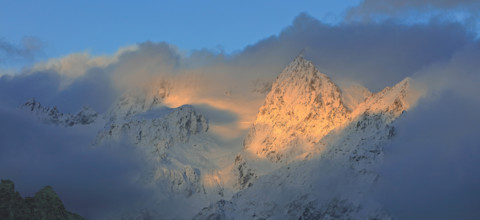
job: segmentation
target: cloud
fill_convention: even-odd
[[[402,22],[424,23],[429,21],[430,18],[464,22],[472,22],[479,23],[475,21],[478,17],[478,13],[480,10],[480,2],[473,0],[462,0],[458,1],[452,0],[404,0],[406,1],[398,0],[364,0],[357,6],[350,9],[345,17],[346,22],[358,21],[363,22],[374,22],[383,21],[389,19],[393,19]]]
[[[477,207],[480,202],[480,191],[477,187],[480,183],[480,175],[477,168],[480,161],[480,139],[478,132],[480,100],[452,92],[446,92],[441,98],[419,107],[406,115],[398,124],[398,135],[388,147],[385,156],[385,161],[380,170],[381,178],[377,195],[380,201],[393,216],[400,219],[476,219],[480,217]]]
[[[74,81],[67,88],[61,89],[62,83],[62,76],[55,71],[40,71],[30,74],[10,75],[0,76],[0,100],[2,107],[16,107],[30,99],[35,98],[43,104],[47,106],[58,106],[63,112],[74,113],[80,110],[84,106],[91,106],[95,111],[103,112],[107,110],[117,97],[114,89],[108,74],[104,69],[96,68],[88,70],[83,76],[79,77]]]
[[[477,187],[480,183],[480,174],[476,171],[480,160],[480,137],[478,133],[480,102],[480,88],[478,84],[480,80],[480,64],[476,61],[480,55],[480,44],[477,42],[456,52],[450,59],[431,66],[415,74],[414,79],[426,86],[428,93],[420,102],[418,106],[406,114],[397,123],[398,136],[386,148],[384,164],[379,168],[381,177],[377,194],[378,198],[395,217],[402,219],[478,219],[480,215],[476,207],[480,204],[480,191]]]
[[[437,62],[446,60],[456,52],[474,41],[474,37],[462,25],[454,23],[432,23],[428,25],[405,25],[392,22],[378,23],[356,23],[334,26],[325,24],[305,14],[301,14],[294,20],[293,24],[282,31],[279,36],[259,43],[252,48],[268,47],[272,54],[288,54],[293,57],[293,51],[297,51],[301,48],[306,48],[306,56],[314,62],[320,70],[338,81],[349,80],[362,84],[375,91],[395,83],[412,74]]]
[[[144,164],[140,156],[131,146],[118,145],[114,148],[102,147],[94,149],[90,147],[91,141],[95,136],[98,125],[83,127],[75,127],[68,129],[40,124],[28,113],[20,112],[15,109],[0,108],[0,141],[0,175],[2,179],[12,179],[16,185],[16,190],[20,191],[23,196],[33,196],[38,190],[47,185],[51,185],[63,201],[67,209],[80,214],[87,219],[103,219],[113,214],[117,215],[125,210],[129,210],[137,204],[145,204],[155,192],[147,186],[137,182],[139,173],[147,168],[149,164]]]
[[[29,62],[33,61],[34,57],[41,52],[44,46],[43,42],[37,38],[33,37],[24,37],[22,40],[20,45],[15,45],[4,40],[0,38],[0,65],[7,65],[5,64],[11,65],[17,63],[22,63]]]
[[[52,58],[46,61],[37,63],[31,68],[24,71],[31,74],[38,72],[55,72],[61,76],[60,90],[66,88],[78,78],[86,74],[90,69],[95,68],[104,68],[108,66],[113,63],[118,62],[119,56],[125,53],[133,51],[137,49],[136,45],[128,47],[120,48],[116,53],[111,56],[91,56],[88,52],[78,53],[73,53],[63,57],[59,58]]]
[[[41,98],[43,100],[48,100],[48,97],[53,96],[58,92],[57,90],[59,83],[59,78],[58,74],[50,72],[40,72],[30,75],[21,75],[15,76],[5,75],[0,77],[0,99],[3,107],[7,106],[10,107],[17,106],[29,99],[33,96]]]

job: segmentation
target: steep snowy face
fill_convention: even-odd
[[[44,123],[57,125],[64,126],[85,125],[93,123],[98,117],[98,113],[94,111],[88,107],[83,107],[78,113],[74,115],[60,112],[55,106],[51,108],[49,107],[42,106],[39,102],[32,98],[25,103],[20,105],[20,109],[32,112],[38,119]]]
[[[305,156],[304,154],[318,141],[332,130],[349,120],[349,112],[343,104],[340,91],[336,85],[325,75],[319,72],[311,62],[304,59],[300,54],[293,62],[286,67],[273,84],[270,92],[267,96],[264,105],[260,108],[256,120],[245,141],[245,149],[261,158],[267,158],[273,162],[290,161]]]

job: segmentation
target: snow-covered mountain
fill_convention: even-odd
[[[243,142],[243,146],[227,146],[210,129],[209,121],[195,106],[187,105],[171,108],[164,104],[164,100],[172,91],[168,83],[164,82],[161,87],[150,90],[128,91],[104,114],[100,123],[106,123],[92,142],[95,147],[127,143],[136,148],[152,166],[141,175],[141,183],[154,186],[177,202],[169,205],[191,207],[181,213],[161,209],[163,213],[151,216],[174,218],[188,218],[196,215],[194,219],[390,219],[389,215],[376,200],[370,196],[379,177],[375,170],[381,164],[383,157],[383,146],[395,136],[395,120],[411,107],[417,98],[412,91],[411,79],[407,78],[392,87],[388,87],[375,94],[361,86],[339,87],[329,77],[322,73],[309,61],[299,54],[282,72],[273,83],[261,83],[260,89],[253,91],[260,94],[267,93],[264,104],[259,108],[257,116]],[[74,115],[60,113],[56,108],[45,108],[33,99],[21,106],[35,113],[43,122],[67,126],[92,123],[98,115],[86,110]],[[153,212],[163,204],[155,203],[149,207]]]
[[[45,123],[63,126],[85,125],[93,123],[98,117],[98,113],[88,107],[83,107],[78,113],[74,115],[67,113],[63,113],[58,110],[55,106],[51,108],[43,106],[33,98],[19,106],[21,109],[32,112],[38,119]]]
[[[277,78],[272,87],[272,91],[267,96],[264,104],[260,109],[256,120],[245,141],[245,149],[250,153],[260,158],[266,158],[273,162],[288,162],[304,158],[316,150],[315,144],[332,131],[340,129],[365,113],[374,113],[387,112],[392,115],[390,121],[393,120],[409,107],[406,99],[410,79],[405,79],[393,88],[386,88],[378,94],[372,94],[365,88],[358,88],[353,91],[346,91],[342,93],[339,87],[332,82],[329,77],[319,72],[312,63],[306,60],[301,55],[291,62]],[[347,92],[353,92],[361,94],[352,94]]]
[[[213,178],[219,169],[219,164],[223,165],[233,160],[234,154],[229,152],[223,152],[223,154],[231,154],[230,159],[224,159],[224,163],[218,163],[217,159],[213,160],[209,157],[222,157],[218,153],[223,151],[207,133],[209,127],[207,119],[190,105],[186,105],[175,108],[168,108],[161,103],[165,95],[143,93],[138,92],[127,92],[102,116],[89,108],[85,107],[75,115],[60,112],[56,107],[45,107],[34,99],[30,99],[18,108],[31,113],[43,123],[62,126],[86,125],[98,122],[105,124],[92,142],[93,146],[100,147],[104,145],[113,145],[124,142],[138,148],[152,165],[151,170],[146,171],[142,176],[142,182],[149,184],[157,184],[167,192],[187,197],[197,193],[205,194],[210,193],[220,198],[224,194],[223,184],[217,177]],[[97,120],[103,118],[107,120]]]
[[[362,94],[349,94],[345,91],[341,91],[330,79],[316,69],[312,63],[299,56],[284,70],[273,84],[272,90],[267,96],[265,103],[260,109],[256,120],[245,142],[245,151],[238,155],[236,163],[237,176],[244,189],[235,194],[231,200],[221,200],[205,208],[197,214],[196,219],[385,219],[391,218],[370,195],[379,176],[374,170],[381,164],[384,144],[395,136],[394,121],[410,108],[414,100],[410,86],[410,79],[406,79],[391,88],[387,88],[374,95],[364,88],[357,88],[352,91],[362,91]],[[350,98],[350,105],[345,104],[346,97]]]
[[[175,108],[169,108],[163,104],[163,97],[151,95],[147,91],[143,93],[136,93],[124,94],[104,116],[107,120],[103,129],[98,132],[93,145],[99,147],[128,143],[136,148],[151,166],[140,175],[140,183],[154,187],[161,192],[162,198],[145,205],[148,207],[138,212],[146,212],[154,218],[184,219],[192,216],[200,209],[217,200],[231,196],[234,192],[228,180],[231,175],[224,168],[232,166],[236,152],[232,152],[230,148],[220,145],[220,143],[210,131],[208,119],[192,105],[185,105]],[[165,205],[167,199],[170,206],[187,206],[192,208],[179,212],[174,212]],[[113,218],[135,218],[140,215],[135,211],[130,211]]]
[[[197,112],[193,106],[187,105],[172,109],[164,107],[155,108],[151,108],[145,112],[130,115],[119,120],[110,121],[106,124],[104,129],[98,132],[94,145],[113,143],[120,141],[127,141],[139,148],[154,165],[154,169],[146,179],[149,182],[154,182],[163,183],[163,187],[167,187],[173,192],[179,193],[189,196],[195,193],[200,193],[204,191],[201,175],[204,171],[202,167],[208,166],[208,164],[204,164],[195,163],[204,160],[202,151],[206,144],[202,143],[201,139],[206,139],[205,134],[208,130],[208,123],[205,117]],[[194,143],[191,139],[195,139]]]

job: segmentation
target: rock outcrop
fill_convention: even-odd
[[[1,180],[0,187],[0,219],[5,220],[59,220],[82,220],[83,218],[77,214],[67,211],[57,194],[53,191],[52,187],[48,186],[45,187],[36,193],[34,197],[30,197],[22,198],[19,193],[15,191],[14,184],[11,180]]]
[[[68,127],[78,125],[87,125],[93,123],[98,118],[98,113],[88,107],[84,107],[75,115],[67,113],[63,113],[59,111],[57,107],[50,107],[42,106],[39,102],[32,98],[20,106],[21,109],[32,112],[39,120],[45,123],[50,124]]]

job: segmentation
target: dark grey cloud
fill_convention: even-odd
[[[62,76],[53,70],[38,71],[31,73],[26,73],[12,76],[8,75],[0,76],[0,100],[1,106],[16,107],[33,97],[40,101],[43,105],[50,106],[57,106],[63,111],[73,113],[79,110],[84,106],[91,106],[95,111],[104,112],[116,98],[116,93],[112,85],[111,79],[105,69],[97,68],[91,68],[83,76],[79,77],[70,85],[67,88],[61,89]]]
[[[306,49],[306,57],[312,60],[320,70],[335,79],[348,79],[363,84],[376,91],[386,86],[392,85],[402,79],[435,63],[447,60],[455,53],[475,41],[475,36],[458,23],[433,23],[426,25],[406,25],[393,22],[379,23],[356,23],[334,26],[325,24],[305,14],[301,14],[294,20],[293,24],[282,31],[278,36],[269,38],[247,48],[240,56],[252,57],[259,62],[278,63],[277,66],[283,66],[302,49]]]
[[[56,105],[65,111],[74,113],[84,106],[88,106],[99,112],[105,112],[117,98],[117,94],[107,71],[101,68],[91,68],[82,76],[77,79],[69,86],[50,97],[49,102]]]
[[[46,100],[50,97],[55,95],[58,91],[59,81],[59,75],[54,73],[44,72],[40,72],[30,75],[26,75],[10,76],[8,75],[0,76],[0,102],[3,107],[8,106],[10,107],[17,106],[29,99],[33,97],[37,97],[41,100]]]
[[[394,216],[400,219],[476,219],[480,218],[480,213],[477,208],[480,203],[480,174],[477,169],[480,162],[480,141],[479,130],[480,118],[478,114],[480,110],[480,88],[478,84],[480,80],[480,64],[476,61],[480,56],[480,46],[477,42],[458,51],[448,60],[431,66],[414,75],[417,80],[430,87],[427,96],[420,100],[418,106],[405,114],[397,123],[398,136],[386,147],[385,162],[380,168],[381,177],[377,194],[379,199]]]
[[[138,154],[133,147],[119,144],[114,147],[101,147],[93,149],[90,145],[98,128],[94,126],[84,127],[76,127],[68,129],[60,127],[44,125],[37,123],[33,116],[12,109],[0,108],[0,117],[0,175],[1,179],[10,179],[15,182],[17,190],[24,196],[31,196],[45,185],[51,185],[58,194],[68,209],[80,214],[87,219],[104,219],[111,215],[117,215],[125,211],[135,208],[135,204],[146,204],[155,192],[138,182],[139,175],[148,165],[143,163]]]
[[[480,203],[480,174],[477,169],[480,162],[480,136],[478,135],[480,120],[478,113],[480,109],[480,100],[467,97],[451,91],[442,94],[442,98],[420,106],[405,115],[398,124],[398,135],[387,148],[385,162],[380,170],[381,179],[377,196],[391,214],[399,219],[476,219],[480,218],[478,207]]]

